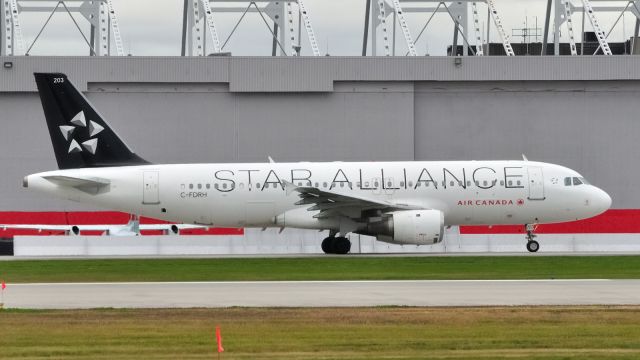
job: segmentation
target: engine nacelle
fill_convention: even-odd
[[[370,235],[374,235],[380,241],[396,244],[409,245],[431,245],[439,243],[443,240],[444,232],[444,214],[438,210],[408,210],[393,212],[381,222],[374,223],[369,225],[367,231]]]

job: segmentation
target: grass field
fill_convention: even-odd
[[[216,325],[221,326],[225,351],[221,359],[492,359],[500,358],[525,359],[640,359],[640,307],[570,307],[542,308],[367,308],[345,309],[212,309],[150,310],[0,311],[0,358],[23,359],[55,358],[76,359],[216,359],[214,329]]]
[[[577,278],[640,279],[640,256],[618,256],[556,257],[518,256],[514,257],[343,257],[244,259],[237,258],[215,259],[165,259],[57,260],[0,261],[0,278],[10,283],[49,282],[107,282],[130,281],[236,281],[253,280],[257,281],[276,280],[352,280],[477,279],[573,279]]]

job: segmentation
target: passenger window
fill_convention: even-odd
[[[582,183],[582,182],[579,178],[575,177],[573,179],[573,185],[581,185]]]
[[[425,187],[429,187],[430,185],[429,181],[428,183],[427,181],[425,184]]]
[[[324,188],[328,187],[327,186],[327,182],[324,182],[323,185]]]
[[[206,189],[210,189],[210,184],[206,184]]]
[[[416,187],[421,187],[422,185],[421,181],[420,183],[419,181],[416,185]]]
[[[215,183],[217,184],[214,184],[214,187],[216,190],[219,189],[219,184]]]
[[[521,185],[521,181],[519,179],[517,182],[518,187],[519,186]]]
[[[453,187],[454,185],[454,181],[450,181],[450,186]]]
[[[303,186],[302,183],[303,182],[298,182],[298,186]]]
[[[380,184],[376,181],[375,183],[374,181],[374,187],[376,187],[376,189],[379,185]]]
[[[319,183],[317,181],[315,184],[316,189],[317,188],[319,187]]]
[[[240,189],[244,189],[244,183],[240,183],[239,186]]]
[[[570,177],[566,177],[564,180],[565,187],[566,186],[571,186],[572,184],[572,179]]]
[[[409,187],[413,187],[413,185],[412,181],[409,181],[408,184]]]
[[[344,182],[340,182],[340,187],[343,188],[344,188]]]
[[[471,181],[467,181],[467,186],[471,186],[472,184],[472,182]]]
[[[392,182],[388,182],[387,185],[388,188],[391,188],[392,186]]]
[[[503,180],[500,181],[500,186],[504,186],[505,184]]]
[[[486,180],[484,181],[483,182],[483,186],[486,186],[484,187],[488,186],[488,182]]]
[[[402,180],[400,183],[400,187],[404,187],[405,185],[405,184]]]
[[[202,189],[202,184],[197,184],[197,187],[199,190]]]
[[[194,185],[193,187],[193,184],[189,184],[189,189],[193,189]]]
[[[256,188],[259,189],[260,189],[260,183],[256,183]]]
[[[513,185],[513,181],[509,180],[508,182],[508,186],[512,186]]]

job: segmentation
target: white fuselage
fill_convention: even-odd
[[[587,184],[565,185],[566,178],[582,178],[576,171],[557,165],[527,161],[445,161],[439,162],[372,162],[205,164],[150,165],[140,166],[62,170],[30,175],[25,179],[28,187],[66,199],[174,222],[200,224],[223,227],[275,227],[277,215],[296,210],[300,216],[312,218],[317,211],[307,211],[308,205],[294,205],[299,199],[295,192],[288,191],[283,184],[288,182],[298,186],[309,186],[334,193],[427,209],[436,209],[443,212],[445,225],[518,224],[551,223],[579,220],[597,215],[610,208],[611,199],[603,190]],[[105,179],[109,181],[109,187],[95,194],[49,181],[44,178],[53,176]],[[327,223],[309,221],[298,227],[327,229]]]

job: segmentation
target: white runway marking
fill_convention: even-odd
[[[22,284],[9,284],[5,292],[5,308],[59,309],[112,307],[117,308],[170,308],[243,306],[250,307],[342,307],[365,306],[492,306],[543,305],[640,305],[640,280],[461,280],[449,281],[443,280],[411,281],[301,281],[253,282],[182,282],[108,283]]]

